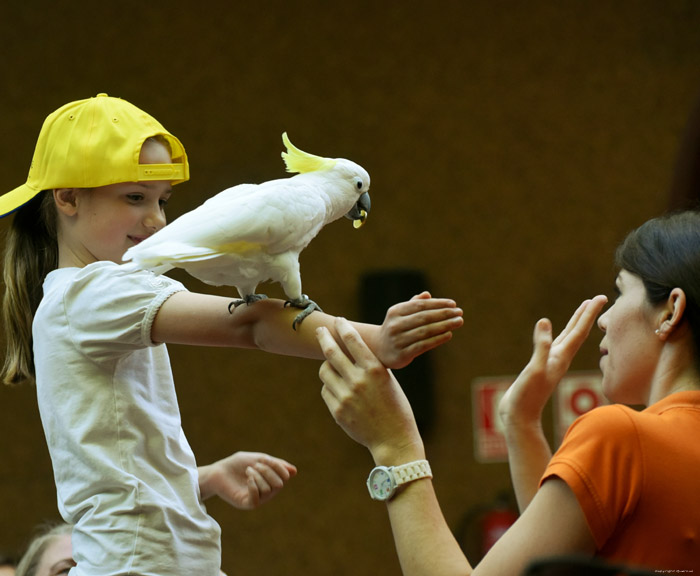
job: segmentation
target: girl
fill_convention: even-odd
[[[53,465],[61,516],[74,527],[73,541],[75,565],[70,576],[218,574],[220,563],[219,525],[208,515],[200,500],[213,493],[230,499],[232,488],[225,467],[200,475],[182,430],[166,343],[254,348],[294,356],[321,358],[314,327],[332,324],[333,318],[318,312],[307,318],[296,333],[289,328],[295,314],[279,300],[264,301],[229,312],[227,298],[188,292],[181,283],[145,272],[130,273],[120,264],[124,251],[166,225],[164,209],[174,185],[187,179],[190,171],[183,145],[158,122],[126,101],[103,95],[67,104],[49,116],[42,127],[27,183],[0,198],[0,215],[17,209],[6,244],[4,309],[8,330],[8,351],[4,371],[5,382],[36,381],[39,408]],[[461,325],[461,312],[451,300],[433,299],[424,294],[390,309],[382,326],[356,325],[380,359],[392,368],[405,365],[415,356],[450,339],[451,330]],[[271,477],[283,475],[290,468],[282,465]]]
[[[615,404],[597,408],[575,421],[553,458],[542,429],[541,411],[607,302],[603,295],[583,302],[561,334],[552,342],[551,323],[544,318],[535,325],[533,357],[503,398],[500,409],[505,423],[512,477],[522,515],[474,569],[465,558],[443,518],[428,474],[408,483],[387,504],[403,572],[407,576],[520,574],[536,558],[574,554],[667,572],[691,572],[700,566],[700,507],[695,499],[700,472],[700,444],[695,440],[700,429],[700,213],[689,212],[651,220],[629,235],[617,251],[617,300],[597,321],[603,335],[600,346],[604,393]],[[336,420],[352,438],[368,447],[377,465],[394,466],[424,460],[425,450],[409,406],[397,383],[349,323],[338,319],[336,328],[349,353],[341,350],[327,328],[319,328],[319,338],[327,361],[322,365],[323,397]],[[623,404],[645,405],[640,413]]]

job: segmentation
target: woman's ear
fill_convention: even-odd
[[[73,188],[61,188],[53,190],[53,195],[56,206],[59,213],[69,216],[73,216],[76,212],[77,208],[77,189]]]
[[[668,338],[682,323],[686,305],[686,296],[683,290],[679,288],[674,288],[670,293],[668,298],[664,307],[664,316],[658,329],[657,333],[664,339]]]

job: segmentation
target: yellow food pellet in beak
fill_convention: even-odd
[[[354,220],[353,222],[353,226],[355,229],[359,229],[364,223],[367,217],[367,213],[365,210],[361,210],[359,218]]]

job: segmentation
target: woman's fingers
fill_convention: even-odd
[[[607,301],[606,296],[596,296],[595,298],[586,301],[580,306],[572,317],[564,331],[555,340],[554,345],[561,347],[565,354],[572,356],[577,352],[590,333],[597,317]]]

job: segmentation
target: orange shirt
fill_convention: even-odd
[[[630,566],[677,571],[700,571],[700,392],[681,392],[670,395],[639,413],[622,405],[604,406],[593,410],[577,419],[568,430],[561,446],[548,465],[541,483],[553,476],[561,478],[574,492],[583,511],[597,546],[597,556]]]

